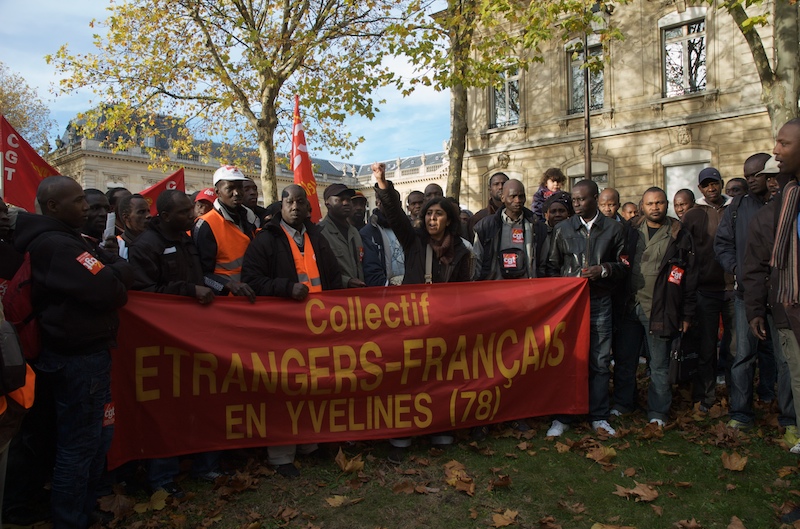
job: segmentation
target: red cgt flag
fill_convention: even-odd
[[[294,175],[294,183],[300,185],[305,190],[311,206],[311,222],[316,223],[322,219],[317,192],[317,184],[314,176],[306,142],[304,130],[300,119],[299,108],[299,96],[295,94],[295,102],[293,118],[292,150],[291,155],[291,162]]]
[[[8,122],[4,116],[0,115],[0,172],[2,176],[4,201],[31,212],[35,211],[35,199],[38,186],[43,179],[49,176],[59,175],[60,173],[47,163],[19,134]]]
[[[157,214],[156,201],[159,195],[166,190],[176,189],[185,192],[185,181],[184,168],[181,168],[163,180],[146,189],[140,193],[147,201],[150,206],[151,215],[155,216]]]

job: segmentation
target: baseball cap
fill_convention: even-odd
[[[206,188],[200,191],[199,191],[195,198],[195,202],[203,200],[213,203],[217,196],[215,190],[212,188]]]
[[[356,193],[356,191],[347,187],[347,186],[343,184],[338,183],[330,185],[326,188],[323,195],[325,200],[333,196],[341,196],[343,195],[351,199]]]
[[[354,200],[359,199],[363,199],[366,203],[367,199],[366,196],[360,191],[355,191],[355,192],[352,198]]]
[[[773,154],[766,162],[764,168],[756,174],[757,176],[762,174],[766,174],[771,175],[780,173],[780,170],[778,166],[778,162]]]
[[[216,185],[220,181],[241,181],[248,180],[237,166],[224,165],[216,170],[213,177],[213,184]]]
[[[706,180],[713,180],[720,181],[722,180],[721,176],[719,172],[716,168],[712,167],[707,167],[700,171],[698,178],[698,184],[699,184]]]

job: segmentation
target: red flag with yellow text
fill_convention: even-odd
[[[4,201],[32,212],[35,211],[35,198],[38,187],[43,178],[61,174],[46,162],[21,136],[8,122],[4,116],[0,115],[0,174],[2,174],[2,183]]]
[[[140,193],[147,201],[150,207],[151,215],[155,216],[157,214],[156,201],[161,192],[167,190],[176,189],[185,192],[185,181],[184,168],[180,168],[163,180],[146,189]]]
[[[304,130],[300,119],[299,108],[299,96],[295,95],[295,102],[293,120],[291,163],[294,176],[294,183],[300,185],[306,191],[307,197],[311,205],[311,222],[316,223],[322,219],[318,198],[316,181],[314,176],[306,142]]]

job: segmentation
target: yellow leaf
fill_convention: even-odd
[[[727,529],[746,529],[746,528],[743,523],[742,520],[735,516],[732,516],[731,520],[728,526],[727,525]]]
[[[724,468],[729,470],[736,471],[743,471],[747,463],[748,459],[745,455],[745,457],[740,456],[737,452],[733,452],[729,455],[727,452],[723,452],[721,457],[723,464]]]
[[[518,514],[518,511],[512,511],[507,509],[503,514],[493,514],[492,518],[493,522],[493,527],[505,527],[513,524]]]
[[[562,453],[569,452],[571,448],[571,447],[565,444],[558,442],[556,442],[555,446],[558,453]]]

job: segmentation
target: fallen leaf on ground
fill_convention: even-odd
[[[511,525],[515,522],[518,512],[507,509],[503,514],[493,514],[492,518],[493,522],[493,527],[503,527]]]
[[[446,483],[452,486],[457,490],[463,491],[470,496],[474,496],[475,484],[472,478],[467,473],[463,464],[457,461],[453,460],[444,465],[446,481]]]
[[[731,520],[728,526],[727,525],[727,529],[746,529],[746,528],[743,523],[742,520],[735,516],[732,516]]]
[[[280,507],[274,518],[283,520],[287,522],[298,516],[300,514],[299,511],[290,507]]]
[[[562,453],[569,452],[571,448],[571,447],[567,445],[560,442],[556,442],[555,446],[558,453]]]
[[[361,471],[364,466],[364,461],[362,460],[361,453],[349,460],[347,458],[340,447],[337,455],[335,461],[340,468],[345,473],[355,473]]]
[[[657,505],[651,504],[650,505],[651,509],[653,510],[655,514],[659,517],[663,515],[663,507]]]
[[[590,450],[586,455],[586,457],[595,461],[599,463],[607,463],[611,461],[616,455],[616,450],[613,448],[603,446],[599,446]]]
[[[724,468],[734,471],[743,471],[747,463],[748,459],[746,456],[742,457],[737,453],[733,451],[730,455],[724,451],[721,457],[723,464]]]
[[[491,481],[487,490],[490,491],[496,488],[503,488],[510,487],[511,483],[511,480],[510,476],[504,475],[498,475],[497,478]]]
[[[470,508],[469,510],[471,519],[477,519],[478,515],[478,513],[475,508]]]
[[[538,523],[539,523],[541,529],[562,529],[562,526],[556,522],[556,519],[552,516],[549,516],[539,519]]]
[[[558,501],[558,505],[567,510],[575,514],[581,514],[586,512],[586,508],[584,504],[579,502],[573,503],[568,503],[562,500]]]
[[[653,501],[659,496],[658,491],[649,485],[633,481],[637,485],[633,488],[626,488],[618,485],[614,485],[618,488],[613,494],[621,497],[628,498],[634,497],[636,502],[643,501]]]
[[[782,478],[786,477],[786,476],[791,474],[797,472],[797,467],[785,466],[780,468],[779,468],[777,472],[779,477]]]
[[[591,529],[636,529],[635,527],[629,526],[612,525],[600,523],[596,523],[591,526]]]
[[[160,489],[152,494],[148,502],[135,504],[133,508],[137,513],[141,514],[150,510],[160,511],[164,509],[166,505],[166,500],[169,495],[164,489]]]
[[[326,498],[326,502],[332,507],[336,507],[336,508],[349,505],[355,504],[363,501],[363,498],[357,498],[351,499],[345,496],[335,495],[332,497]]]
[[[702,525],[697,522],[694,517],[690,520],[680,520],[674,525],[680,529],[702,529]]]
[[[123,494],[119,494],[115,493],[101,498],[99,500],[99,508],[103,511],[113,513],[115,518],[119,518],[133,510],[135,503],[134,499]]]
[[[529,449],[530,445],[528,442],[527,442],[524,441],[515,446],[520,450],[525,451]]]
[[[394,485],[392,489],[395,494],[403,493],[406,494],[412,494],[414,491],[414,487],[413,483],[409,480],[404,480]]]
[[[632,477],[636,474],[636,470],[632,467],[629,467],[623,472],[624,476],[628,477]]]
[[[676,456],[680,455],[679,453],[675,452],[668,451],[659,449],[660,450],[657,450],[659,454],[670,456]]]

